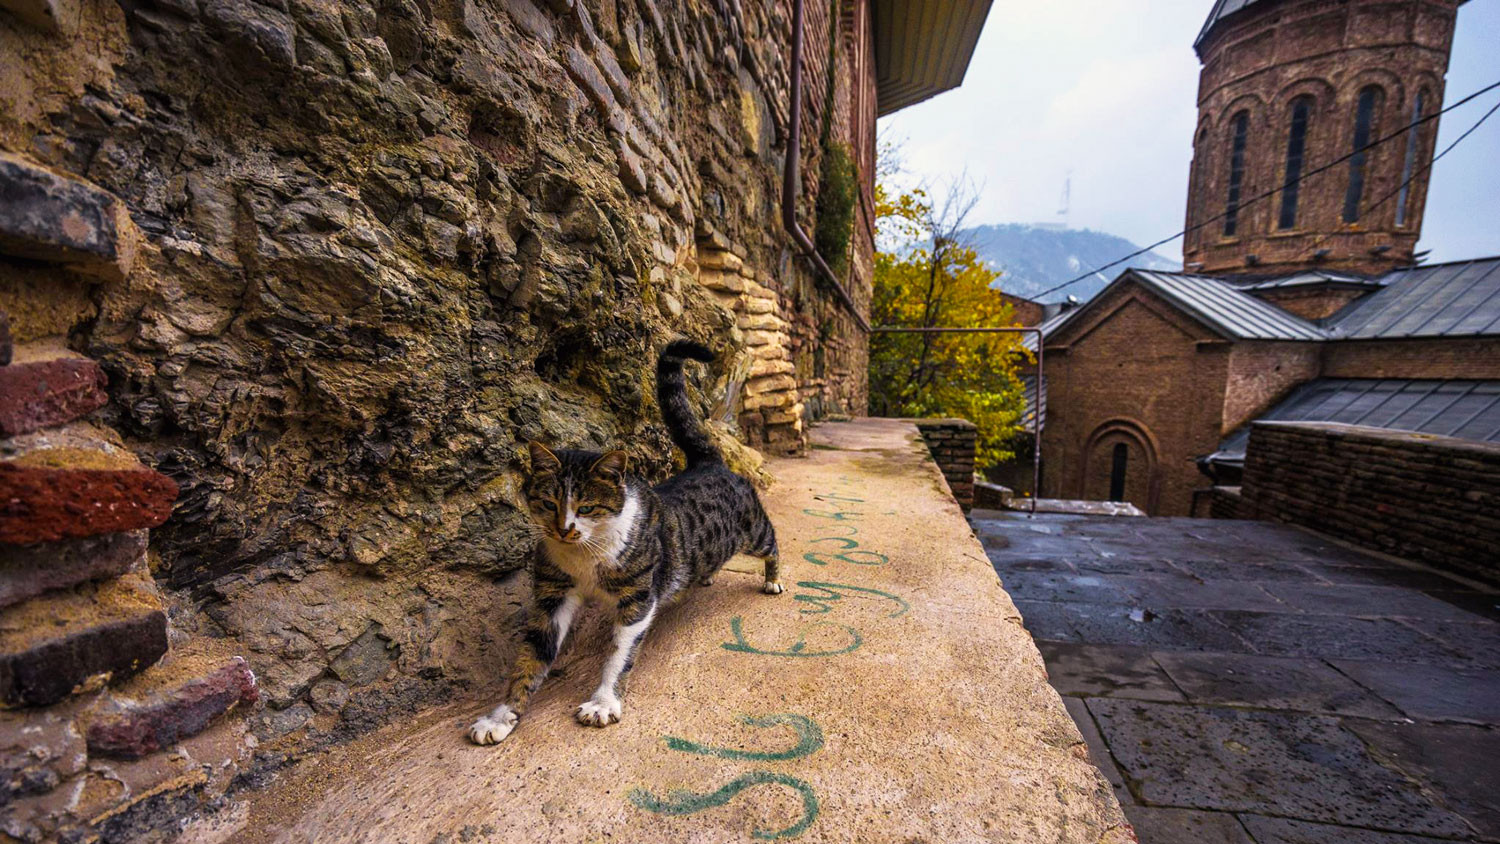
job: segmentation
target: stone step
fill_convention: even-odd
[[[256,679],[243,657],[216,652],[212,640],[197,640],[182,648],[175,648],[166,659],[110,691],[86,717],[86,743],[90,755],[130,760],[143,758],[200,733],[217,719],[242,704],[251,705],[260,698]]]
[[[140,565],[146,553],[147,535],[144,530],[25,545],[0,545],[0,608],[10,606],[50,590],[68,588],[84,582],[122,575]]]
[[[130,250],[119,238],[122,209],[112,195],[90,184],[60,174],[7,153],[0,153],[0,189],[5,201],[0,203],[0,254],[50,262],[69,264],[87,271],[113,270],[123,273],[124,268],[118,266]]]
[[[166,520],[178,493],[177,485],[163,474],[143,466],[129,453],[108,453],[80,447],[59,446],[33,450],[15,459],[0,462],[0,543],[23,545],[156,527]]]
[[[167,650],[167,621],[160,598],[147,572],[136,571],[103,583],[85,584],[66,591],[54,591],[0,611],[0,706],[43,706],[63,699],[87,682],[100,678],[116,683],[156,663]]]
[[[62,358],[28,363],[14,363],[0,368],[0,437],[10,437],[68,422],[93,412],[107,403],[107,378],[96,362],[83,358]]]

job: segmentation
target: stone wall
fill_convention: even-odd
[[[1321,423],[1255,423],[1249,442],[1237,516],[1293,522],[1375,549],[1493,583],[1500,583],[1495,551],[1500,545],[1500,445],[1364,427]]]
[[[974,480],[977,428],[971,421],[958,418],[913,420],[923,436],[932,457],[942,472],[955,499],[966,514],[973,508],[975,499]]]
[[[526,442],[627,449],[639,471],[653,480],[671,471],[671,447],[653,398],[655,350],[683,334],[719,349],[720,361],[689,373],[696,403],[722,432],[783,453],[802,449],[805,418],[864,411],[863,337],[781,232],[780,177],[786,154],[788,3],[649,0],[329,0],[41,0],[59,13],[26,22],[7,12],[22,0],[0,0],[0,217],[0,301],[22,365],[36,349],[87,371],[107,401],[96,408],[58,400],[87,417],[93,450],[135,456],[179,490],[170,518],[152,530],[147,572],[136,555],[125,577],[170,624],[162,679],[96,670],[89,704],[149,709],[204,676],[221,700],[236,665],[254,670],[256,706],[206,725],[224,750],[169,751],[184,733],[160,732],[152,783],[75,753],[81,737],[71,702],[7,713],[0,738],[55,723],[66,770],[24,776],[30,796],[0,807],[0,824],[45,837],[72,826],[117,838],[139,838],[213,799],[228,779],[251,785],[312,749],[346,739],[433,702],[491,686],[504,670],[527,586],[522,571],[530,545],[517,500]],[[805,138],[819,138],[824,122],[873,162],[874,68],[867,6],[808,3]],[[29,566],[14,592],[91,597],[111,576],[96,568],[91,586],[43,583],[35,543],[10,547],[2,567]],[[857,230],[848,288],[862,308],[869,302],[869,239]],[[817,192],[818,144],[805,144],[800,212],[810,231]],[[58,786],[86,775],[108,779],[95,802],[68,806]],[[50,204],[16,200],[18,186],[53,179],[65,186]],[[211,787],[162,760],[216,760]],[[91,231],[112,231],[108,255]]]

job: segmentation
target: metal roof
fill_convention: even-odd
[[[1398,270],[1383,276],[1384,288],[1350,305],[1329,321],[1330,339],[1384,339],[1500,335],[1500,257]]]
[[[1038,406],[1038,398],[1036,388],[1037,380],[1035,374],[1025,374],[1018,377],[1022,383],[1025,397],[1025,407],[1020,424],[1023,431],[1030,431],[1034,415]],[[1047,379],[1044,375],[1041,380],[1040,401],[1041,412],[1040,427],[1045,428],[1047,413]]]
[[[992,0],[876,0],[872,6],[877,80],[877,114],[884,116],[958,86],[962,83]]]
[[[1227,279],[1240,290],[1249,291],[1329,285],[1343,285],[1378,289],[1389,282],[1383,277],[1370,277],[1322,271],[1305,271],[1290,275],[1242,281]]]
[[[1197,49],[1213,27],[1223,19],[1257,2],[1257,0],[1216,0],[1208,17],[1195,40],[1193,46]]]
[[[1328,335],[1314,323],[1289,313],[1241,291],[1233,285],[1212,277],[1131,269],[1120,278],[1132,277],[1179,307],[1214,330],[1232,339],[1259,340],[1321,341]]]
[[[1045,319],[1035,327],[1041,330],[1043,338],[1047,337],[1067,320],[1073,314],[1082,309],[1078,305],[1066,310],[1062,310]],[[1035,334],[1028,333],[1022,335],[1021,346],[1034,354],[1037,350],[1037,338]]]
[[[1500,380],[1434,380],[1321,378],[1302,384],[1256,421],[1299,421],[1332,422],[1425,433],[1493,443],[1500,442]],[[1251,428],[1248,423],[1227,437],[1207,460],[1222,463],[1242,463]]]

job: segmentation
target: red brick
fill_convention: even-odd
[[[0,437],[9,437],[68,422],[92,412],[107,403],[107,379],[96,363],[86,359],[60,359],[0,367]]]
[[[0,609],[51,590],[70,587],[86,581],[118,576],[132,569],[144,556],[146,549],[146,535],[143,530],[28,545],[0,545]]]
[[[23,545],[155,527],[168,519],[179,489],[171,479],[149,468],[123,469],[65,469],[0,463],[0,543]]]
[[[215,671],[158,695],[149,703],[129,706],[123,711],[94,722],[87,729],[87,747],[92,754],[124,759],[139,759],[199,733],[215,719],[240,703],[254,703],[259,695],[254,675],[242,658],[235,657]]]

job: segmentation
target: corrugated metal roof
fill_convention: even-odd
[[[1067,320],[1073,314],[1080,310],[1080,306],[1058,312],[1044,320],[1036,327],[1041,329],[1043,338],[1047,337]],[[1037,338],[1035,334],[1028,333],[1022,335],[1021,345],[1034,354],[1037,349]]]
[[[875,0],[872,6],[877,80],[877,110],[879,116],[884,116],[958,86],[962,82],[991,4],[990,0]]]
[[[1249,340],[1273,340],[1318,341],[1325,339],[1326,333],[1316,325],[1245,293],[1230,284],[1212,277],[1131,269],[1125,275],[1131,276],[1218,332],[1232,339]]]
[[[1030,432],[1033,418],[1038,406],[1037,381],[1035,374],[1026,374],[1020,376],[1025,396],[1025,408],[1021,422],[1021,427],[1024,432]],[[1045,376],[1041,379],[1040,402],[1041,412],[1040,427],[1045,428],[1046,422],[1047,380]]]
[[[1385,288],[1348,306],[1329,323],[1330,339],[1385,339],[1500,335],[1500,257],[1398,270],[1383,277]]]
[[[1334,422],[1424,433],[1488,442],[1500,442],[1500,380],[1321,379],[1300,384],[1288,396],[1256,421],[1299,421]],[[1251,428],[1247,424],[1225,439],[1210,460],[1223,463],[1242,463]]]
[[[1306,271],[1290,275],[1244,281],[1228,280],[1240,290],[1248,291],[1324,285],[1328,284],[1349,285],[1374,289],[1384,286],[1387,282],[1383,277],[1373,278],[1362,276],[1321,271]]]

